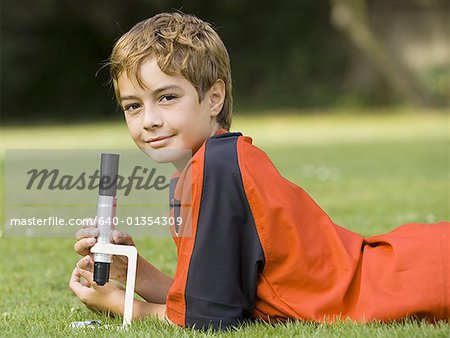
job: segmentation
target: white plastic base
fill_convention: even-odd
[[[128,260],[127,275],[126,279],[125,300],[124,308],[123,321],[122,327],[124,328],[128,327],[131,323],[132,318],[133,306],[135,283],[136,276],[137,254],[137,249],[133,246],[124,245],[108,244],[103,244],[97,243],[90,249],[91,253],[100,253],[116,255],[127,256]]]

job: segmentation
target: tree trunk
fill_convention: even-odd
[[[367,8],[365,0],[331,0],[332,20],[335,25],[364,53],[365,53],[374,64],[386,82],[400,97],[418,105],[426,105],[430,103],[426,95],[426,91],[415,78],[414,74],[411,74],[397,64],[384,45],[371,30],[367,15]]]

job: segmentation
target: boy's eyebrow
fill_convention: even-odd
[[[182,88],[177,85],[173,84],[169,84],[169,85],[164,86],[153,91],[153,95],[156,96],[160,93],[165,91],[167,90],[180,89]]]
[[[121,102],[125,100],[137,100],[138,98],[138,97],[133,95],[130,95],[126,96],[121,96],[120,98],[120,102]]]
[[[182,88],[177,85],[173,84],[170,84],[157,89],[152,92],[153,96],[156,96],[163,92],[167,90],[174,90],[174,89],[178,90]],[[138,99],[138,97],[133,95],[127,95],[125,96],[121,96],[120,98],[120,102],[121,102],[128,99]]]

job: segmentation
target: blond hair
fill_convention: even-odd
[[[199,97],[199,101],[203,100],[206,93],[219,78],[225,82],[225,100],[221,111],[217,117],[217,121],[221,127],[229,130],[232,116],[232,94],[231,71],[229,56],[225,46],[219,36],[210,25],[194,16],[178,12],[158,14],[135,25],[116,42],[109,61],[110,71],[117,99],[119,100],[120,95],[117,82],[120,75],[125,72],[129,78],[144,89],[144,83],[140,75],[140,67],[145,59],[155,57],[158,65],[162,71],[170,75],[175,74],[180,74],[188,80],[195,88]]]

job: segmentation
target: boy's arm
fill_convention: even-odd
[[[163,273],[145,259],[138,255],[136,278],[135,291],[148,302],[159,304],[165,304],[166,300],[167,294],[173,282],[173,279]]]
[[[134,300],[133,311],[133,319],[141,319],[149,316],[153,316],[160,320],[165,321],[172,323],[166,316],[166,304],[156,304],[148,302],[144,302],[139,300]]]

